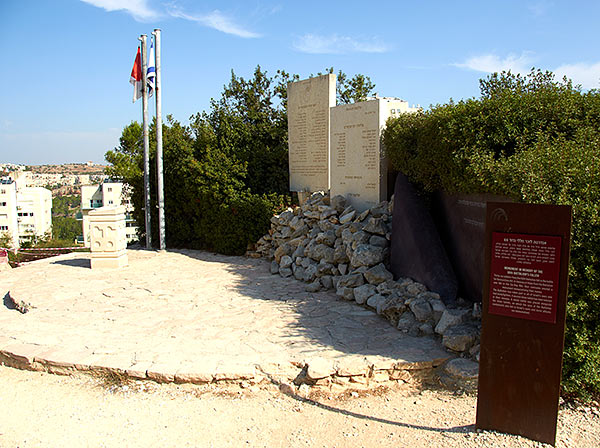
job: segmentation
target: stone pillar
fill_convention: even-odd
[[[89,213],[91,241],[91,268],[117,268],[129,265],[126,250],[127,242],[125,228],[125,206],[111,206],[109,207],[103,207],[92,210]]]

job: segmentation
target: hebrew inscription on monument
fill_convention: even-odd
[[[288,84],[288,128],[290,191],[302,192],[327,191],[330,185],[329,168],[330,149],[329,148],[330,110],[336,103],[336,75],[328,74]]]
[[[338,106],[331,109],[331,196],[342,195],[359,211],[363,211],[387,199],[387,161],[384,156],[380,143],[381,133],[389,116],[396,113],[405,112],[409,110],[407,102],[400,100],[384,98],[378,98],[373,100]]]

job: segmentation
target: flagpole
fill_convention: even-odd
[[[156,28],[153,32],[155,47],[155,68],[156,72],[155,85],[156,115],[156,127],[157,149],[156,157],[157,167],[157,187],[158,209],[159,231],[159,250],[165,250],[165,227],[164,204],[163,162],[162,126],[161,99],[162,94],[161,85],[161,30]]]
[[[150,193],[149,178],[149,141],[148,118],[148,101],[147,78],[147,44],[146,46],[147,35],[143,34],[138,38],[141,42],[142,80],[142,97],[143,119],[143,133],[144,155],[144,187],[145,209],[145,222],[146,244],[146,248],[149,249],[152,247],[151,242]]]

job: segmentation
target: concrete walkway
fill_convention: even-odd
[[[0,307],[0,362],[17,367],[67,374],[76,370],[117,370],[133,377],[157,380],[200,383],[228,380],[262,381],[270,377],[283,381],[302,380],[312,384],[371,383],[408,380],[411,372],[428,370],[452,356],[435,339],[408,337],[371,311],[340,299],[332,292],[307,293],[302,282],[271,275],[266,260],[227,256],[188,250],[161,252],[128,250],[129,266],[118,270],[90,270],[89,254],[74,253],[30,263],[20,268],[0,272],[0,293],[4,298],[4,305]],[[13,308],[15,303],[29,303],[29,311],[24,314]]]

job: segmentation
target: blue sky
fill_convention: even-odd
[[[305,77],[331,66],[350,75],[360,73],[370,76],[380,96],[396,96],[423,106],[476,96],[479,92],[478,80],[491,72],[507,69],[525,73],[533,66],[567,76],[585,88],[600,88],[600,59],[597,33],[600,1],[385,1],[293,1],[77,0],[0,0],[0,53],[3,59],[0,72],[0,162],[33,164],[93,161],[104,162],[104,152],[117,146],[122,128],[135,119],[141,122],[141,101],[131,103],[132,89],[129,80],[140,33],[150,34],[154,28],[162,28],[163,115],[170,114],[185,123],[192,114],[209,109],[210,99],[219,97],[233,69],[238,76],[250,77],[257,64],[273,76],[278,68]]]

